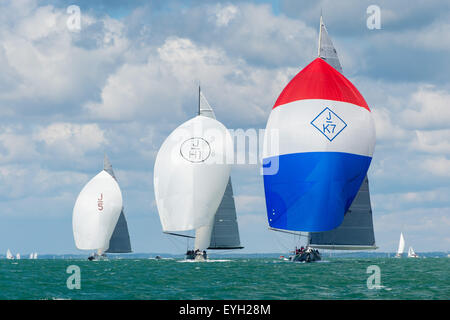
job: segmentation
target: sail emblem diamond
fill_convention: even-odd
[[[344,130],[347,125],[337,114],[327,107],[318,114],[311,122],[311,124],[325,136],[330,142]]]

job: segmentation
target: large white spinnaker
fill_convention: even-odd
[[[85,250],[93,250],[106,251],[109,246],[109,242],[120,215],[122,208],[122,196],[121,191],[115,179],[107,171],[103,170],[89,181],[81,191],[76,201],[73,211],[73,230],[75,242],[78,249]]]
[[[155,196],[163,231],[168,232],[194,230],[207,226],[211,226],[217,209],[222,199],[229,177],[231,168],[227,161],[233,158],[233,142],[230,134],[224,125],[218,121],[209,117],[199,115],[176,128],[164,142],[159,151],[155,162],[154,173],[154,182]],[[210,236],[205,236],[203,241],[207,247]],[[195,248],[203,250],[207,248]]]

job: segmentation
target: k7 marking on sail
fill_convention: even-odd
[[[318,114],[311,122],[311,124],[323,134],[330,142],[334,140],[347,126],[347,124],[334,112],[329,108],[327,107]]]

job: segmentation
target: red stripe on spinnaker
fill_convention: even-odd
[[[322,99],[346,102],[362,107],[370,111],[370,110],[365,100],[353,84],[344,76],[321,58],[316,58],[293,78],[283,90],[277,100],[273,108],[298,100],[313,99]]]

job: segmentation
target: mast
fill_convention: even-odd
[[[201,92],[201,88],[199,84],[198,97],[198,115],[202,114],[201,113],[200,106]]]

